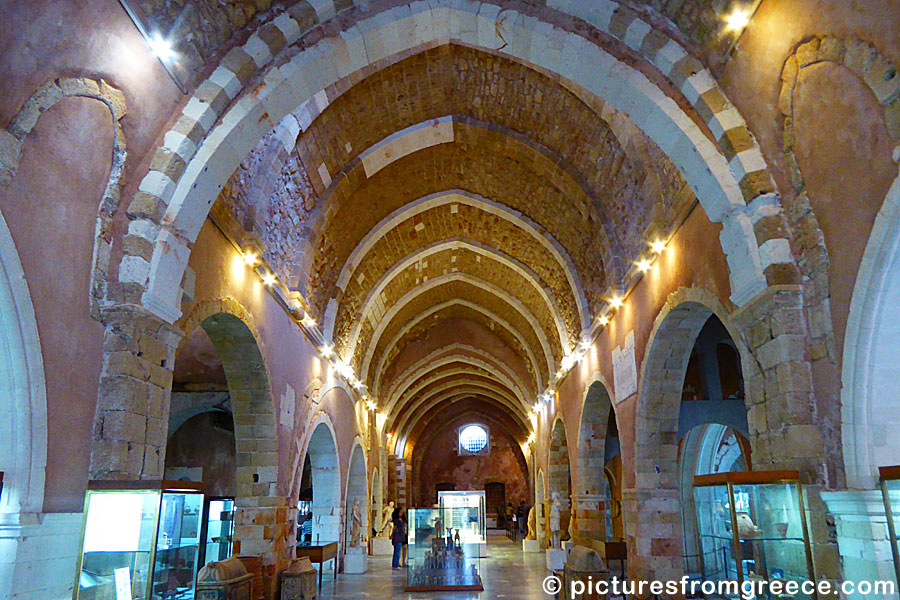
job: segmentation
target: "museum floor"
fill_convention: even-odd
[[[320,598],[348,600],[363,598],[374,600],[397,598],[412,600],[428,598],[475,599],[546,600],[549,596],[542,591],[541,585],[544,578],[549,574],[545,568],[545,554],[523,554],[520,543],[511,542],[503,535],[491,535],[488,539],[488,558],[482,560],[481,569],[485,591],[481,593],[457,592],[405,593],[406,569],[392,570],[389,556],[369,557],[368,573],[360,575],[339,574],[335,584],[329,578],[330,573],[326,571]]]

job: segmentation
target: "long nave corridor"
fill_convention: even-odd
[[[620,577],[657,586],[623,594],[631,598],[900,599],[900,319],[900,10],[898,0],[8,0],[0,12],[0,600],[292,600],[317,598],[530,598],[603,598],[584,584]]]

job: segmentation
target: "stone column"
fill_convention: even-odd
[[[609,498],[607,494],[581,494],[572,496],[573,508],[575,509],[576,519],[574,536],[576,544],[593,548],[602,554],[604,550],[602,542],[606,541],[606,514]]]
[[[153,480],[163,478],[168,425],[169,407],[175,351],[183,335],[180,330],[137,305],[122,305],[102,310],[101,318],[105,328],[103,351],[104,356],[99,385],[98,401],[94,421],[89,479]]]
[[[840,560],[843,565],[843,575],[842,579],[855,582],[896,581],[886,515],[881,490],[850,490],[848,491],[824,492],[821,496],[835,522]],[[881,599],[896,598],[896,595],[873,594],[864,596],[860,594],[848,595],[848,599],[876,598]]]
[[[637,580],[676,580],[682,577],[684,569],[683,549],[681,540],[680,503],[679,491],[675,489],[660,488],[655,490],[643,489],[623,489],[623,507],[625,518],[629,578]]]

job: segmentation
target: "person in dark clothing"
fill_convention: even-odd
[[[527,521],[528,508],[525,502],[521,501],[518,507],[516,515],[517,517],[517,521],[520,534],[525,532],[526,519]]]
[[[401,508],[396,508],[392,514],[393,531],[391,535],[391,539],[393,547],[392,569],[400,569],[401,563],[402,547],[406,540],[406,529],[405,520],[402,518],[403,512]]]

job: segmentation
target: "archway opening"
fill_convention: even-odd
[[[310,542],[314,544],[341,540],[341,496],[340,473],[336,443],[331,429],[324,423],[320,423],[315,429],[309,441],[306,460],[310,467],[304,466],[304,474],[309,476],[308,487],[301,484],[301,491],[311,488],[309,511],[309,526]]]
[[[685,476],[680,464],[685,458],[694,465],[697,455],[688,456],[679,442],[695,427],[714,423],[728,426],[749,438],[745,403],[741,356],[737,346],[722,321],[705,305],[691,301],[677,305],[665,314],[651,339],[642,375],[641,396],[636,425],[636,487],[630,500],[635,517],[629,524],[628,547],[642,558],[630,565],[632,577],[652,576],[679,579],[685,572],[700,573],[699,553],[696,542],[696,518],[693,511],[683,515],[682,506],[693,506],[693,475]]]
[[[349,465],[346,498],[346,526],[345,531],[346,547],[352,547],[358,545],[365,547],[366,542],[369,538],[369,521],[367,516],[369,509],[365,458],[362,446],[356,445],[352,451]],[[362,521],[358,526],[360,531],[355,531],[354,520],[354,515],[357,511]],[[358,502],[359,506],[355,506]]]
[[[196,558],[198,569],[207,563],[226,559],[233,554],[235,501],[237,496],[236,471],[236,439],[230,391],[223,361],[209,336],[202,326],[197,326],[184,337],[176,351],[170,402],[164,470],[164,478],[173,481],[194,481],[203,483],[204,502],[199,515],[182,517],[181,523],[166,524],[172,530],[164,532],[171,538],[178,532],[181,540],[176,546],[188,545],[184,537],[197,538],[197,556],[178,556],[189,564]],[[182,580],[195,574],[183,570],[175,572],[175,580]],[[191,512],[177,509],[173,514]]]
[[[565,541],[570,539],[571,505],[571,473],[567,437],[563,421],[559,419],[555,423],[551,435],[551,441],[549,457],[549,500],[552,504],[555,493],[560,503],[560,540]]]
[[[581,545],[599,547],[608,539],[606,522],[611,500],[605,466],[607,462],[606,455],[610,426],[615,427],[615,416],[609,395],[602,383],[594,382],[588,389],[582,412],[578,442],[578,482],[574,501],[577,502],[576,535]]]

